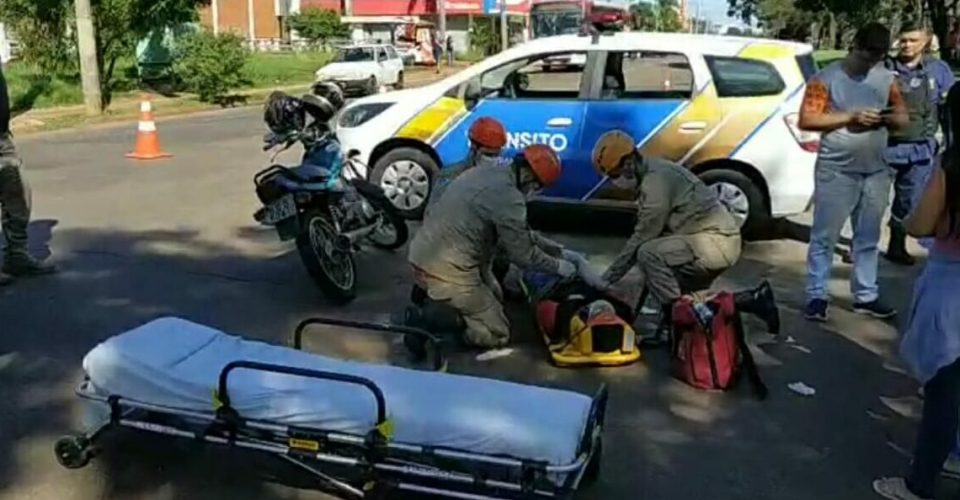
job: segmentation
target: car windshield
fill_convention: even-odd
[[[531,15],[533,33],[534,37],[543,37],[567,34],[574,34],[579,32],[582,20],[579,11],[568,11],[566,12],[538,12]]]
[[[350,48],[343,48],[339,49],[335,60],[338,62],[356,62],[375,61],[373,48],[367,47],[352,47]]]

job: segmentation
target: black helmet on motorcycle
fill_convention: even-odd
[[[311,94],[306,94],[299,98],[305,110],[318,122],[325,123],[332,119],[336,115],[337,109],[326,98]]]
[[[315,82],[311,89],[313,95],[325,98],[338,112],[345,104],[345,98],[342,89],[336,84],[329,82]]]
[[[306,120],[304,107],[301,101],[283,92],[277,91],[271,93],[266,102],[264,108],[264,121],[273,133],[283,135],[290,132],[303,130]]]

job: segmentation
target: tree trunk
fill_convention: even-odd
[[[828,12],[828,33],[827,38],[829,46],[826,48],[831,50],[837,48],[837,39],[838,33],[837,20],[835,14],[832,12]]]

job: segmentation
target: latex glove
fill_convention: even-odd
[[[578,268],[582,268],[586,266],[587,262],[586,256],[582,253],[567,249],[562,249],[561,254],[562,258],[566,260],[576,264]]]
[[[564,259],[558,259],[558,273],[563,279],[568,279],[576,275],[578,269],[576,265]]]
[[[584,282],[591,287],[599,291],[605,292],[609,290],[611,286],[602,276],[588,267],[579,268],[579,275]]]

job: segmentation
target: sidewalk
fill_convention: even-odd
[[[100,116],[88,116],[83,105],[35,109],[14,117],[11,123],[12,130],[20,135],[109,123],[135,122],[138,118],[140,98],[124,97],[113,101],[107,110]],[[193,94],[183,94],[176,97],[166,97],[158,94],[148,93],[154,105],[154,112],[157,117],[165,117],[186,115],[194,113],[248,106],[259,106],[271,92],[278,90],[294,94],[306,91],[311,82],[298,84],[264,88],[238,90],[231,98],[231,103],[225,106],[200,102]],[[408,69],[405,84],[405,88],[413,88],[427,85],[458,72],[467,65],[457,64],[451,68],[445,66],[441,68],[441,74],[436,74],[433,67],[415,67]]]

